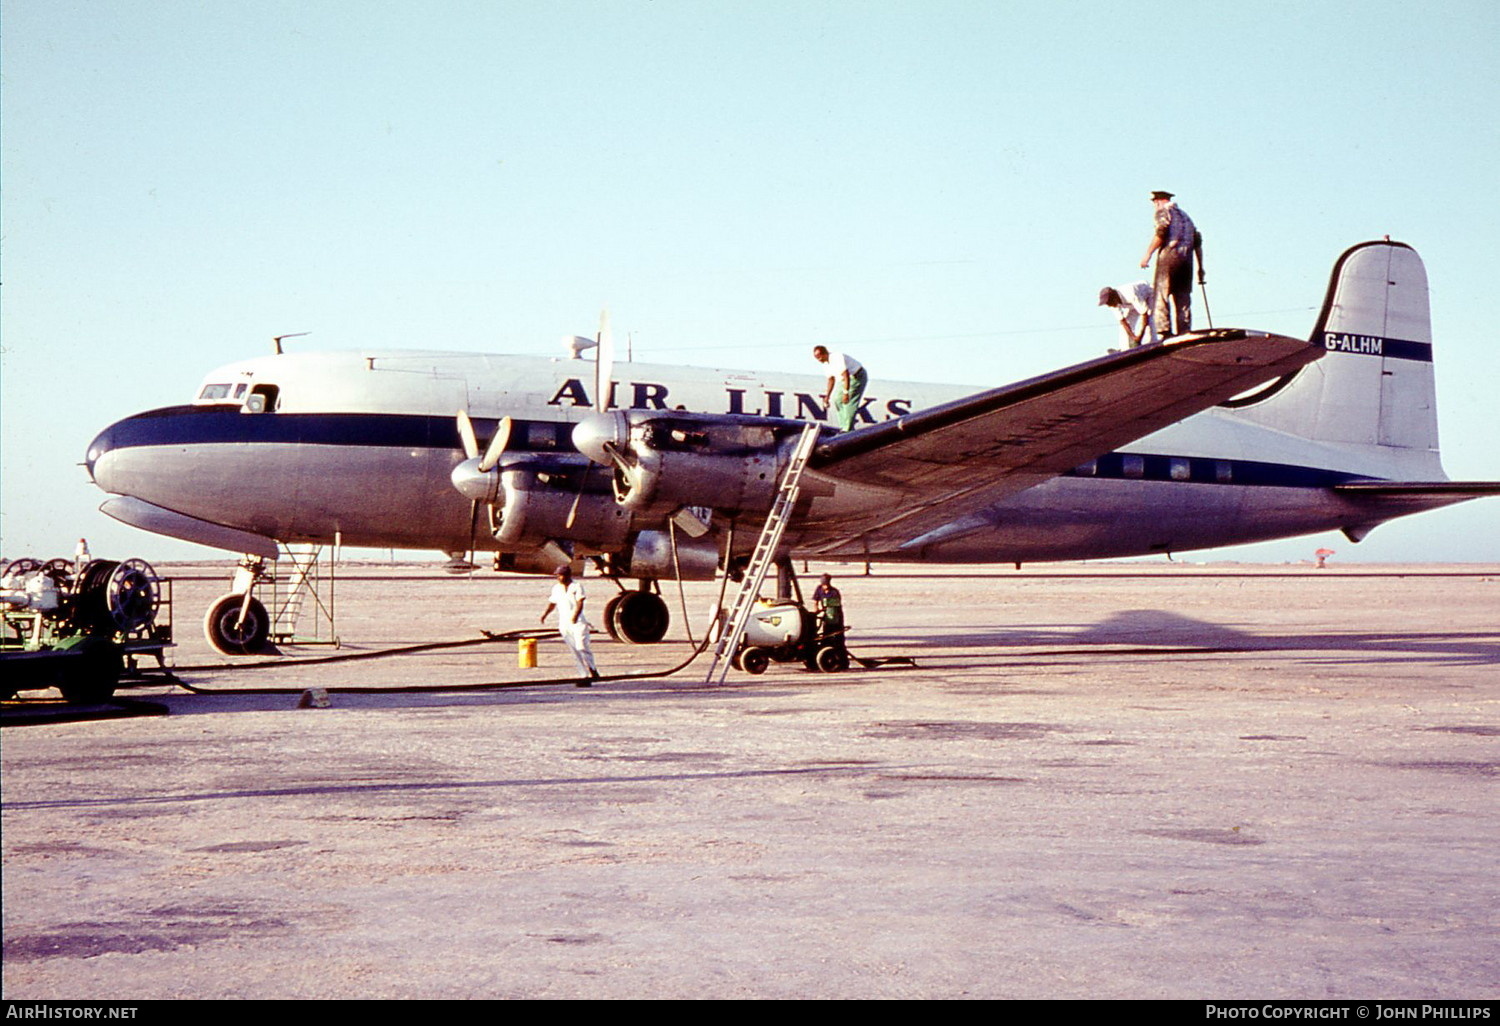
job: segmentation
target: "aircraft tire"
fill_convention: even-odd
[[[665,635],[670,622],[670,615],[666,605],[659,595],[649,592],[635,591],[622,593],[618,598],[609,622],[613,627],[612,634],[622,641],[632,644],[652,644],[661,641]]]
[[[611,638],[616,641],[621,641],[615,621],[615,614],[620,602],[627,593],[621,592],[612,597],[605,605],[602,617],[604,627]]]
[[[245,595],[232,593],[222,597],[211,606],[205,617],[205,634],[209,642],[217,651],[229,655],[257,654],[265,650],[269,633],[270,621],[264,606],[259,600],[251,598],[243,623],[235,627]]]

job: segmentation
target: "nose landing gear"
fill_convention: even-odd
[[[256,584],[269,580],[264,558],[246,554],[237,567],[230,592],[214,602],[205,616],[204,627],[207,640],[218,651],[227,655],[252,655],[267,652],[271,622],[265,606],[253,594]]]
[[[219,598],[209,609],[205,618],[205,633],[209,642],[217,651],[229,655],[251,655],[266,651],[270,622],[266,609],[260,601],[247,593],[232,593]]]

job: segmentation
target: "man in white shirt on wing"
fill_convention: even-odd
[[[1099,305],[1112,308],[1118,319],[1121,331],[1121,348],[1134,348],[1146,342],[1156,342],[1157,338],[1152,318],[1152,309],[1154,302],[1154,290],[1146,281],[1139,281],[1119,288],[1103,288],[1099,294]]]
[[[861,407],[869,376],[862,364],[851,356],[840,352],[831,352],[826,346],[818,345],[813,348],[814,359],[825,366],[829,374],[825,391],[824,399],[830,417],[835,419],[842,432],[850,431]]]

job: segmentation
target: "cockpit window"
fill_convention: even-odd
[[[215,383],[204,386],[198,397],[199,400],[217,400],[229,398],[232,386],[228,383]]]
[[[278,405],[279,387],[271,384],[257,384],[251,390],[242,407],[242,412],[256,414],[274,412]]]

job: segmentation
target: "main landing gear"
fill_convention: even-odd
[[[638,591],[623,590],[608,601],[603,612],[604,626],[613,639],[633,644],[652,644],[663,640],[670,622],[670,614],[665,602],[657,591],[655,581],[642,581]]]

